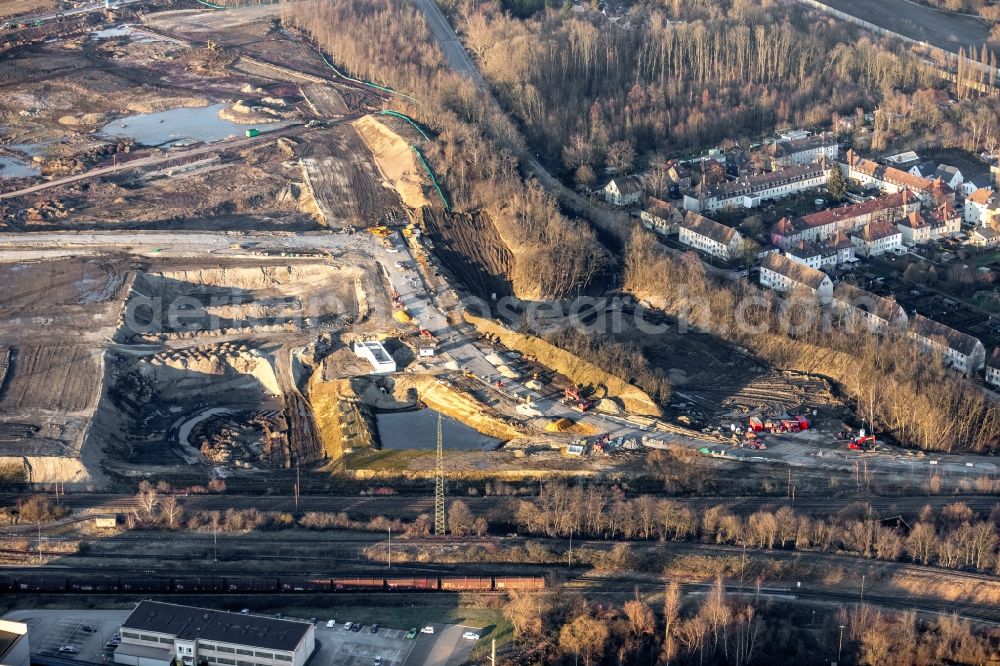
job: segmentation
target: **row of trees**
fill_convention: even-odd
[[[517,159],[506,146],[521,145],[515,129],[468,78],[450,72],[419,11],[405,0],[282,0],[282,21],[307,33],[343,72],[405,92],[417,100],[393,99],[392,108],[406,113],[437,134],[434,141],[423,148],[449,193],[455,209],[466,210],[487,209],[500,235],[513,251],[514,263],[510,277],[516,294],[532,299],[559,298],[603,275],[613,262],[588,225],[564,217],[553,199],[538,187],[527,187],[521,179]]]
[[[509,663],[554,663],[615,664],[632,663],[745,665],[752,663],[828,663],[840,658],[873,666],[908,666],[947,663],[984,664],[999,656],[990,635],[952,614],[921,621],[914,612],[890,613],[865,605],[833,612],[821,610],[822,623],[800,622],[785,604],[766,604],[752,597],[729,594],[720,578],[696,600],[685,596],[677,582],[668,583],[657,607],[641,596],[620,604],[593,604],[576,595],[557,590],[543,594],[512,594],[503,611],[515,629],[515,646]]]
[[[1000,573],[999,535],[1000,505],[989,517],[977,518],[965,503],[950,504],[937,514],[927,506],[910,528],[882,521],[869,507],[855,506],[828,517],[815,517],[797,512],[786,506],[773,511],[760,510],[744,518],[719,505],[700,511],[689,505],[647,495],[631,498],[593,485],[585,487],[551,483],[544,485],[538,500],[520,500],[517,506],[516,521],[521,531],[531,534],[567,538],[572,534],[591,538],[696,541],[747,546],[763,549],[788,549],[842,552],[890,561],[906,560],[952,568],[969,568]]]

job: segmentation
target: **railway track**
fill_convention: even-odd
[[[177,496],[180,504],[187,510],[201,511],[254,508],[262,511],[347,513],[357,515],[400,517],[425,513],[433,509],[433,499],[429,492],[413,495],[366,496],[356,495],[300,495],[297,501],[294,496],[252,495],[199,495]],[[936,508],[961,501],[976,513],[988,513],[1000,503],[1000,497],[988,495],[857,497],[800,497],[793,500],[786,497],[672,497],[644,489],[644,493],[626,493],[627,497],[648,494],[697,509],[721,505],[736,513],[746,514],[765,509],[787,506],[798,511],[828,514],[853,505],[868,506],[878,514],[919,512],[926,505]],[[135,495],[71,493],[59,496],[59,503],[73,510],[95,509],[128,513],[140,508]],[[485,513],[508,502],[536,499],[536,495],[490,496],[460,497],[474,513]],[[35,495],[30,494],[0,494],[0,506],[15,506]]]

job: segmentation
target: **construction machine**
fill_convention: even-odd
[[[869,436],[858,437],[851,440],[848,444],[848,449],[858,451],[870,452],[877,450],[877,441],[875,435],[867,435]]]
[[[564,403],[568,405],[572,408],[583,413],[589,411],[593,406],[593,401],[587,398],[582,395],[582,387],[578,385],[571,388],[566,388],[564,392]]]

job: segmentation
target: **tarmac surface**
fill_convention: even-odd
[[[960,47],[968,51],[970,47],[981,48],[989,36],[989,27],[980,19],[973,16],[940,11],[906,0],[820,0],[823,4],[914,40],[926,42],[942,49],[957,53]]]

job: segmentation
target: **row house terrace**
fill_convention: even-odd
[[[697,212],[722,210],[729,208],[755,208],[765,201],[779,198],[822,186],[828,181],[830,168],[823,164],[811,164],[790,167],[776,171],[739,177],[735,180],[707,186],[701,185],[697,188],[684,194],[684,207],[688,210]]]
[[[848,178],[863,185],[872,185],[887,193],[898,193],[908,189],[919,197],[923,204],[929,206],[933,205],[939,196],[948,196],[947,191],[951,190],[950,194],[952,202],[954,201],[954,192],[946,183],[916,176],[906,171],[889,166],[879,164],[871,160],[861,158],[852,150],[848,150],[846,156],[848,170],[847,174]]]
[[[872,222],[881,221],[894,222],[911,212],[920,210],[920,200],[908,190],[898,193],[876,198],[859,203],[826,210],[796,218],[783,218],[771,228],[769,235],[771,243],[785,250],[802,241],[814,242],[826,240],[840,233],[849,234],[862,228]]]

